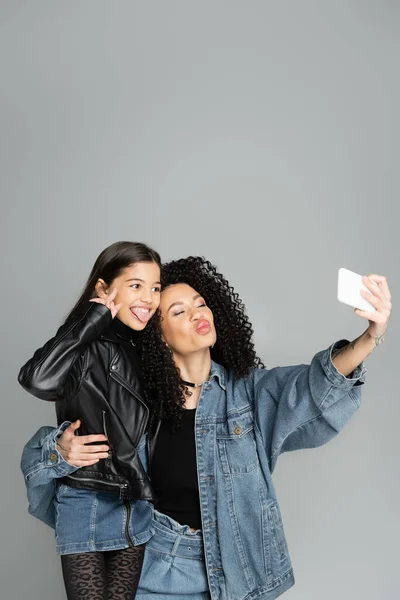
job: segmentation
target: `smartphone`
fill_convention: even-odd
[[[360,293],[361,290],[369,291],[362,282],[362,276],[345,268],[340,268],[338,271],[338,283],[337,296],[339,301],[350,306],[369,312],[374,313],[376,310],[374,306],[363,297]],[[375,285],[378,285],[374,282]]]

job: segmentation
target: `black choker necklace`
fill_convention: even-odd
[[[181,383],[185,385],[193,388],[197,388],[202,387],[202,386],[205,382],[209,380],[210,375],[209,375],[206,380],[201,383],[195,383],[186,381],[182,379],[181,378]],[[188,390],[185,393],[185,395],[190,396],[194,393]]]
[[[206,380],[202,383],[197,384],[197,383],[190,382],[183,380],[181,380],[182,383],[190,387],[196,388],[201,387],[208,379],[207,377],[207,380]]]

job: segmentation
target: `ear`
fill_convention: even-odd
[[[100,298],[106,298],[108,295],[108,289],[107,285],[103,279],[98,279],[97,284],[96,282],[95,288],[97,295]]]

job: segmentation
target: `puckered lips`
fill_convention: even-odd
[[[211,325],[209,321],[205,319],[200,319],[197,324],[195,329],[198,334],[202,335],[206,335],[211,332]]]
[[[142,323],[147,323],[150,319],[153,313],[153,312],[149,307],[143,306],[131,306],[130,309],[132,315]]]

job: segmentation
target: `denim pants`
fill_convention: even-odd
[[[154,511],[154,516],[152,528],[155,532],[153,536],[146,544],[144,563],[136,598],[138,600],[175,600],[179,598],[194,600],[210,600],[209,590],[205,565],[202,532],[198,530],[192,533],[187,525],[181,525],[166,515]]]

